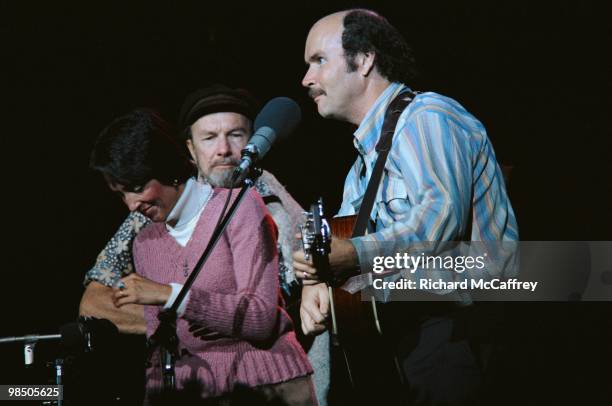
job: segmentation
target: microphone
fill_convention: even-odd
[[[70,349],[83,350],[90,353],[98,344],[105,342],[111,342],[119,334],[117,328],[113,323],[106,319],[99,319],[91,317],[79,317],[78,321],[66,324],[60,327],[61,342],[64,347]]]
[[[268,102],[257,116],[254,125],[255,131],[248,143],[242,151],[242,157],[240,163],[234,171],[232,178],[234,185],[239,184],[247,174],[253,164],[265,156],[277,139],[285,138],[296,128],[301,119],[301,111],[296,102],[289,98],[285,97],[276,97]]]
[[[61,345],[66,349],[89,352],[99,343],[106,341],[110,341],[118,335],[118,329],[113,323],[105,319],[99,319],[87,317],[80,317],[77,322],[68,323],[60,327],[60,333],[43,335],[35,334],[20,336],[4,337],[0,338],[0,344],[22,342],[24,347],[24,362],[26,366],[34,364],[34,348],[39,341],[54,340],[60,340]]]

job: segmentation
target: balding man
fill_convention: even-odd
[[[413,77],[414,61],[409,47],[399,32],[383,17],[369,10],[357,9],[330,14],[316,22],[307,36],[304,58],[308,68],[302,82],[313,99],[321,116],[355,124],[354,142],[358,155],[346,178],[339,216],[359,213],[379,154],[378,144],[387,109],[395,101],[403,98],[405,102],[392,130],[391,147],[378,182],[374,187],[373,203],[364,214],[371,233],[348,239],[334,239],[329,260],[332,271],[338,279],[347,280],[355,269],[370,273],[374,257],[393,256],[398,252],[406,252],[413,243],[453,241],[515,241],[519,238],[517,224],[492,146],[481,123],[454,100],[432,92],[414,93],[407,85]],[[402,303],[402,318],[393,319],[405,330],[390,346],[399,362],[411,404],[461,404],[473,401],[481,386],[482,370],[472,351],[473,344],[461,330],[457,315],[467,306],[449,306],[444,312],[438,307]],[[301,310],[303,330],[308,334],[316,334],[326,330],[329,311],[329,301],[326,288],[319,280],[319,275],[302,253],[296,252],[293,257],[296,275],[304,280]],[[357,388],[363,399],[381,397],[381,393],[364,384]],[[379,371],[371,371],[369,377],[374,383]]]

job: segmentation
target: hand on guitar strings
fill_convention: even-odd
[[[342,239],[334,238],[331,243],[331,251],[329,255],[329,262],[331,271],[335,276],[345,280],[352,274],[359,265],[357,253],[352,243],[347,239]],[[317,269],[314,267],[311,259],[306,260],[304,252],[300,250],[293,252],[293,265],[296,277],[302,280],[303,285],[312,285],[320,282],[320,278]]]
[[[329,296],[327,286],[323,283],[312,285],[304,286],[302,290],[302,297],[300,309],[301,326],[305,335],[314,335],[322,333],[326,328],[326,322],[330,311],[329,302]]]

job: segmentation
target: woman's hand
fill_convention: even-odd
[[[113,288],[113,303],[118,307],[128,304],[157,305],[164,305],[170,296],[172,289],[170,285],[157,283],[142,277],[135,273],[132,273],[119,281]]]

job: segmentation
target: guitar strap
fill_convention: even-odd
[[[401,114],[412,101],[418,93],[406,89],[399,93],[389,105],[385,113],[381,134],[380,138],[375,148],[378,153],[378,156],[364,195],[352,234],[352,238],[364,235],[370,220],[370,216],[380,184],[386,161],[392,145],[393,136],[399,118]]]
[[[384,119],[380,138],[375,148],[378,154],[378,156],[364,195],[351,237],[356,237],[364,235],[370,222],[370,216],[380,184],[386,161],[391,148],[393,138],[399,117],[417,95],[407,89],[398,94],[392,101],[387,108]],[[400,384],[404,385],[406,381],[397,356],[392,350],[392,356],[397,378]],[[383,335],[379,320],[377,307],[373,295],[371,298],[372,310],[377,330],[381,336]],[[352,377],[351,367],[344,349],[342,349],[344,354],[346,367],[348,371],[351,384],[355,389],[355,384]]]

